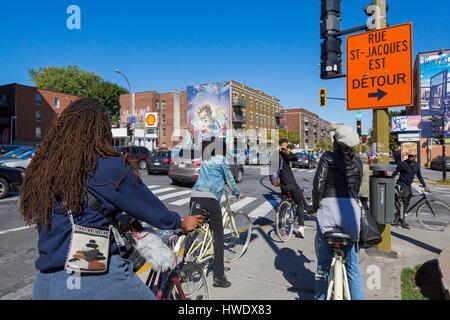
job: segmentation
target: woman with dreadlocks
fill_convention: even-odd
[[[35,265],[38,270],[33,290],[33,299],[154,299],[153,293],[133,274],[133,264],[119,255],[118,246],[111,230],[111,221],[122,211],[133,217],[161,229],[182,229],[189,232],[201,225],[202,219],[198,216],[182,218],[175,212],[169,211],[164,205],[141,181],[134,165],[125,157],[116,152],[112,146],[111,127],[108,112],[95,99],[83,98],[72,103],[60,115],[44,138],[36,157],[32,161],[26,171],[21,197],[21,213],[29,226],[36,225],[38,230],[38,247],[39,255]],[[99,205],[93,208],[88,203],[93,196]]]

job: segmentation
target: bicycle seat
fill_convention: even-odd
[[[328,243],[328,244],[332,246],[338,244],[344,246],[352,242],[353,238],[348,234],[342,232],[338,229],[335,229],[324,233],[324,237]]]

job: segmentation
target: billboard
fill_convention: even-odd
[[[421,126],[423,138],[428,138],[432,136],[431,129],[431,117],[434,115],[445,115],[445,121],[446,137],[450,136],[448,131],[450,124],[450,51],[445,51],[441,54],[437,53],[419,54],[419,72],[420,78],[419,82],[420,90],[420,98],[422,122]]]
[[[391,118],[391,132],[400,132],[415,131],[419,131],[420,129],[421,120],[421,116],[396,116]]]
[[[221,82],[190,86],[187,87],[187,127],[191,136],[204,139],[214,136],[226,136],[227,131],[230,127],[230,109],[231,105],[230,96],[230,86],[229,82]]]

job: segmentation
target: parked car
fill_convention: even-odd
[[[443,161],[442,156],[437,156],[431,161],[430,165],[430,169],[442,171],[443,168],[442,159]],[[446,171],[449,171],[450,169],[450,157],[446,157]]]
[[[168,173],[170,164],[172,163],[172,154],[171,150],[165,149],[160,149],[152,151],[150,159],[147,162],[147,168],[148,174],[157,173],[157,172],[161,173]]]
[[[13,145],[0,145],[0,157],[11,151],[12,151],[20,147],[21,146]]]
[[[150,159],[150,151],[148,148],[141,146],[117,146],[119,147],[115,147],[118,152],[123,153],[128,155],[129,159],[130,159],[137,162],[139,169],[144,170],[147,168],[147,163]]]
[[[188,184],[193,185],[196,181],[198,177],[201,164],[201,154],[199,151],[191,150],[191,157],[187,156],[183,157],[183,149],[176,149],[172,151],[172,163],[170,164],[168,176],[172,180],[173,184],[177,185],[182,184]],[[231,171],[236,182],[239,183],[243,181],[244,172],[244,168],[243,164],[230,164]]]
[[[22,183],[23,175],[22,171],[14,168],[4,167],[0,167],[0,199],[5,198],[10,191],[19,191],[20,186]]]
[[[0,161],[11,158],[13,158],[23,153],[25,153],[31,150],[35,150],[34,149],[33,147],[25,146],[20,146],[4,154],[0,157]]]
[[[298,152],[294,154],[298,157],[298,160],[292,162],[292,167],[304,167],[312,169],[312,168],[316,168],[317,164],[316,160],[314,158],[311,154],[304,152]]]
[[[5,159],[1,158],[0,161],[0,166],[2,167],[6,167],[15,168],[20,170],[23,171],[27,168],[30,163],[32,159],[32,158],[36,153],[35,149],[31,149],[16,156]]]

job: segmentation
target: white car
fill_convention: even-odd
[[[0,159],[0,166],[4,166],[8,167],[15,168],[22,170],[25,170],[30,163],[33,156],[35,155],[36,151],[33,149],[12,158],[2,159]]]

